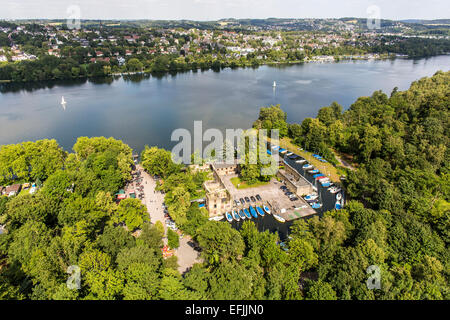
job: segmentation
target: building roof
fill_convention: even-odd
[[[234,160],[232,163],[222,162],[216,162],[212,164],[214,168],[220,169],[227,168],[235,167],[238,163],[238,160]]]
[[[5,188],[5,192],[8,194],[12,192],[16,192],[16,193],[20,191],[21,185],[19,184],[13,184],[15,185],[8,186]]]

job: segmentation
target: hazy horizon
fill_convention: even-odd
[[[432,0],[425,3],[420,0],[401,0],[397,1],[385,0],[345,0],[341,1],[325,0],[317,0],[313,2],[302,0],[137,0],[125,2],[121,0],[27,0],[0,0],[1,11],[0,19],[14,20],[33,19],[66,19],[72,15],[71,6],[78,6],[80,10],[80,18],[84,20],[177,20],[214,21],[224,19],[263,19],[274,18],[297,19],[335,19],[351,17],[362,18],[368,18],[371,7],[376,6],[379,10],[379,18],[389,20],[406,20],[410,19],[421,20],[450,19],[443,14],[450,12],[450,1]]]

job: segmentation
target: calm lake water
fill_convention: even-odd
[[[188,72],[158,77],[151,76],[98,81],[79,81],[10,85],[3,85],[0,90],[0,145],[54,137],[66,150],[70,151],[78,136],[112,136],[125,142],[139,153],[146,144],[169,148],[176,143],[170,141],[171,132],[177,128],[192,129],[194,120],[203,120],[203,128],[249,128],[258,115],[260,107],[279,103],[287,113],[289,122],[300,122],[306,117],[315,117],[318,109],[335,101],[347,108],[358,96],[367,96],[380,89],[389,94],[396,85],[401,90],[407,89],[412,81],[425,76],[431,76],[438,70],[449,70],[450,56],[441,56],[433,58],[417,60],[369,61],[331,63],[314,63],[277,67],[264,66],[256,69],[226,69],[219,72],[209,71]],[[65,111],[60,104],[63,95],[67,103]],[[278,83],[276,89],[271,88],[274,80]]]

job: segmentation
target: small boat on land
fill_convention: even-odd
[[[307,161],[304,159],[299,159],[301,160],[297,160],[296,163],[302,164],[300,163],[304,163]]]
[[[282,223],[284,223],[287,221],[282,217],[278,215],[274,214],[273,213],[273,217],[278,221]]]
[[[239,214],[234,210],[232,211],[234,220],[239,221],[240,219]]]
[[[287,150],[282,148],[279,149],[279,150],[281,154],[283,154],[287,152]]]
[[[271,148],[274,150],[277,150],[281,147],[277,146],[272,146]]]
[[[313,166],[307,163],[308,164],[303,165],[303,167],[301,167],[305,170],[312,169],[313,167]]]
[[[308,171],[310,174],[315,174],[319,173],[319,170],[317,169],[313,169]]]
[[[308,201],[313,201],[317,199],[318,198],[318,194],[314,193],[312,194],[310,194],[304,197],[305,200]]]
[[[224,218],[221,216],[217,216],[209,218],[210,221],[220,221]]]
[[[312,202],[311,207],[314,209],[318,209],[322,207],[322,204],[317,202],[313,203]]]
[[[323,183],[321,184],[328,182],[330,182],[330,179],[328,177],[324,177],[319,179],[318,179],[320,183]]]
[[[258,216],[258,215],[255,209],[251,206],[249,208],[251,215],[255,218],[259,217]]]
[[[243,209],[245,216],[249,219],[253,218],[252,217],[250,213],[247,209]]]
[[[233,218],[231,214],[228,212],[226,212],[225,215],[226,219],[230,222],[232,222]]]
[[[243,211],[244,210],[239,210],[239,213],[238,213],[241,219],[244,220],[245,219],[245,215]]]
[[[264,211],[268,214],[272,214],[271,213],[270,209],[266,206],[263,206]]]
[[[338,210],[342,209],[342,207],[339,201],[336,201],[335,205],[335,209]]]
[[[325,176],[321,173],[316,173],[318,174],[314,174],[313,177],[314,178]]]
[[[326,188],[330,186],[332,184],[329,182],[320,183],[322,184],[322,187],[326,187]]]
[[[262,208],[258,206],[257,208],[256,206],[256,209],[258,213],[260,216],[264,216],[265,214]]]
[[[324,179],[326,179],[326,175],[325,177],[322,173],[322,175],[320,175],[316,177],[315,176],[315,180],[319,180],[320,181]]]
[[[342,198],[342,194],[341,193],[337,193],[336,196],[336,200],[341,200]]]
[[[288,152],[286,155],[289,157],[293,155],[293,153],[292,152]]]

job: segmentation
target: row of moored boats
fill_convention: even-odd
[[[251,206],[247,209],[248,208],[244,208],[239,210],[233,210],[230,212],[226,212],[225,214],[225,218],[230,222],[234,221],[232,220],[238,221],[247,219],[258,218],[258,215],[262,217],[266,214],[271,214],[270,210],[267,206],[263,205],[262,207],[258,206],[255,207]]]

